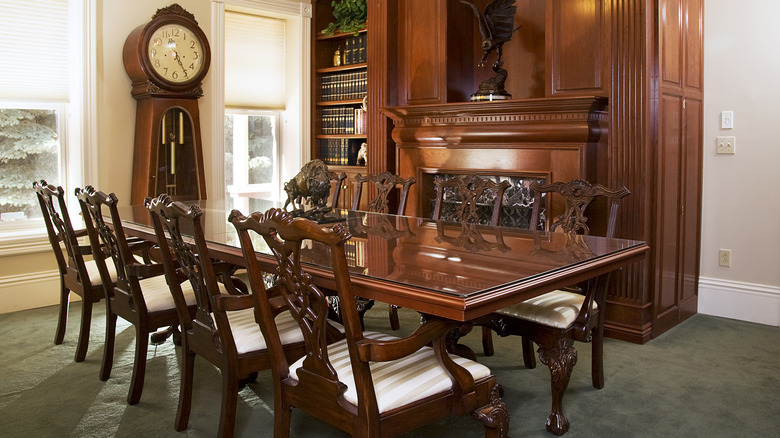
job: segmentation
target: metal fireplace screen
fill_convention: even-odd
[[[482,176],[497,183],[506,180],[512,184],[504,193],[502,208],[499,224],[504,226],[528,229],[534,200],[534,194],[529,187],[530,183],[535,181],[541,184],[547,183],[545,178],[524,176]],[[441,212],[441,220],[457,221],[456,210],[461,201],[460,194],[452,188],[446,187],[443,196]],[[495,199],[495,192],[487,191],[478,201],[479,224],[489,224]],[[546,208],[546,195],[542,194],[542,206],[540,210],[538,229],[544,229]],[[460,176],[452,174],[437,174],[436,176],[445,180]],[[435,198],[430,200],[429,211],[434,211]]]

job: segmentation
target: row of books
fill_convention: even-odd
[[[327,74],[322,76],[321,93],[321,101],[332,101],[362,99],[366,95],[367,89],[367,70],[352,72],[346,72]]]
[[[332,165],[358,165],[357,160],[357,155],[361,145],[365,141],[362,139],[319,139],[320,158],[325,164]]]
[[[322,127],[321,133],[327,135],[358,134],[365,134],[366,116],[365,118],[366,111],[361,108],[347,107],[327,107],[322,109],[321,116]]]
[[[366,267],[365,245],[365,241],[354,239],[350,239],[345,242],[344,246],[348,267]]]
[[[343,53],[343,64],[346,65],[363,63],[367,62],[366,50],[367,42],[367,34],[364,33],[356,37],[345,40],[345,45]]]

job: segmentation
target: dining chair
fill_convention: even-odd
[[[437,177],[433,180],[436,192],[434,211],[431,217],[435,220],[447,220],[464,223],[484,223],[492,225],[498,225],[500,217],[504,191],[511,186],[510,182],[505,180],[500,183],[472,174],[461,177],[455,177],[447,179]],[[449,216],[444,215],[445,193],[452,193],[457,200],[454,209]],[[480,205],[492,205],[489,220],[480,217]]]
[[[342,190],[346,190],[346,187],[344,186],[344,182],[347,178],[346,172],[337,173],[329,170],[329,176],[332,186],[332,192],[331,209],[335,210],[339,208],[338,205],[340,198]]]
[[[93,254],[90,243],[82,244],[78,239],[87,235],[87,229],[75,230],[69,217],[64,191],[61,186],[56,187],[43,180],[33,182],[33,187],[40,205],[49,240],[56,259],[60,276],[60,300],[57,325],[54,342],[58,345],[63,343],[66,329],[71,291],[82,299],[81,321],[74,360],[79,363],[84,360],[88,349],[93,305],[112,293],[113,285],[116,280],[116,269],[110,269],[107,279],[109,283],[104,287],[103,279],[99,273],[96,259],[104,256],[103,251]],[[85,256],[93,255],[92,260],[85,260]],[[62,245],[66,249],[63,253]]]
[[[526,368],[535,368],[536,364],[532,348],[532,342],[539,345],[539,359],[550,368],[552,381],[553,407],[547,426],[548,430],[564,431],[568,429],[568,422],[562,414],[562,395],[568,383],[568,376],[576,361],[577,354],[573,341],[592,342],[592,383],[594,388],[601,389],[604,385],[603,352],[604,311],[606,303],[606,285],[590,283],[583,287],[574,287],[569,290],[556,290],[497,311],[492,314],[474,321],[475,325],[481,325],[489,337],[492,329],[502,336],[517,335],[522,336],[523,361]],[[583,180],[574,180],[566,183],[558,182],[546,185],[532,182],[530,187],[534,194],[531,223],[531,228],[536,229],[540,221],[543,194],[561,196],[564,201],[564,211],[549,224],[551,233],[558,229],[573,236],[577,233],[589,234],[590,230],[585,210],[596,198],[604,198],[608,202],[607,211],[606,237],[614,237],[619,204],[630,192],[624,186],[617,190],[610,190],[599,184],[591,184]],[[483,331],[483,345],[486,355],[492,354],[492,340],[485,337]],[[593,281],[607,281],[605,276]]]
[[[76,189],[76,193],[92,244],[95,252],[98,241],[103,251],[110,259],[117,273],[117,281],[107,305],[107,322],[104,352],[99,378],[104,381],[108,380],[112,372],[117,317],[121,317],[133,325],[136,335],[133,367],[127,399],[128,404],[137,404],[140,400],[144,384],[147,353],[150,337],[158,329],[178,326],[179,319],[173,297],[165,278],[163,265],[146,260],[140,260],[132,254],[135,242],[126,238],[122,221],[118,209],[118,200],[114,193],[107,195],[91,186],[87,186],[83,189]],[[183,283],[182,290],[190,312],[195,313],[195,295],[189,283]],[[174,342],[178,343],[179,333],[174,331]],[[98,258],[99,263],[105,263],[105,259]],[[101,275],[109,271],[100,269]],[[106,222],[105,217],[111,218]]]
[[[177,432],[187,429],[192,403],[195,356],[201,356],[222,372],[222,393],[218,437],[230,437],[234,435],[238,393],[242,382],[253,379],[259,371],[270,368],[270,357],[265,339],[255,319],[253,296],[246,293],[246,285],[233,275],[234,265],[210,258],[204,231],[204,213],[197,204],[189,207],[180,202],[174,202],[168,195],[164,194],[154,199],[147,199],[146,204],[150,212],[163,263],[179,316],[182,338],[182,367],[178,407],[174,425]],[[293,361],[305,355],[305,348],[301,331],[290,313],[280,307],[275,316],[287,359]],[[197,311],[193,318],[179,284],[182,279],[187,280],[195,292]]]
[[[488,224],[495,226],[499,224],[503,203],[504,193],[511,185],[510,181],[504,180],[499,183],[476,175],[472,174],[461,177],[456,177],[445,179],[437,176],[434,180],[436,195],[432,220],[446,220],[460,222],[464,227],[469,224],[479,224],[487,221],[480,214],[480,205],[487,206],[481,208],[491,208]],[[444,206],[447,196],[452,196],[458,201],[449,216],[444,217]],[[492,355],[492,339],[490,329],[485,327],[482,334],[483,344],[487,341]],[[463,355],[468,350],[462,350],[456,343],[454,351],[460,351]]]
[[[365,183],[371,183],[375,188],[376,192],[375,196],[369,199],[365,211],[381,213],[390,213],[390,201],[389,197],[394,190],[397,192],[397,207],[394,214],[400,215],[404,215],[410,188],[416,181],[414,177],[404,179],[397,175],[385,171],[378,174],[369,174],[364,176],[359,173],[355,175],[356,189],[355,194],[353,199],[352,210],[360,210],[362,192]],[[397,311],[398,307],[389,303],[388,307],[390,323],[393,330],[397,330],[401,327]],[[359,303],[359,308],[364,309],[361,314],[361,320],[364,313],[373,306],[373,300],[366,300],[366,303]]]
[[[228,216],[238,233],[247,266],[252,293],[256,296],[256,315],[273,356],[272,373],[274,384],[274,437],[288,437],[292,410],[297,408],[356,437],[379,437],[396,435],[451,415],[473,415],[484,423],[486,437],[506,437],[509,412],[501,399],[501,389],[488,368],[482,364],[446,353],[445,336],[462,323],[441,319],[431,319],[408,337],[402,338],[363,330],[358,315],[344,247],[350,236],[346,223],[339,223],[328,230],[305,218],[294,218],[281,209],[271,209],[264,213],[256,212],[247,217],[235,210]],[[301,247],[305,239],[330,254],[337,292],[343,308],[345,339],[329,343],[331,327],[327,317],[329,308],[325,294],[315,285],[300,260]],[[290,364],[284,355],[278,328],[273,322],[275,299],[286,301],[305,338],[307,349],[304,357]],[[253,238],[260,236],[276,261],[279,281],[272,289],[265,288]]]

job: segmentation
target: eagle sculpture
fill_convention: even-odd
[[[484,12],[480,12],[478,8],[473,2],[465,0],[460,0],[461,3],[470,6],[477,18],[482,38],[481,47],[483,51],[483,55],[478,65],[483,67],[488,56],[494,49],[497,53],[497,58],[494,67],[501,67],[502,49],[503,44],[511,39],[512,34],[520,28],[520,26],[514,27],[514,18],[517,7],[515,5],[515,0],[494,0],[486,6]]]

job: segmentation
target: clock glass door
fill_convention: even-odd
[[[160,138],[158,146],[157,175],[157,193],[166,193],[177,200],[195,200],[199,198],[198,173],[196,159],[193,124],[189,113],[181,108],[171,108],[163,116],[161,122]]]

